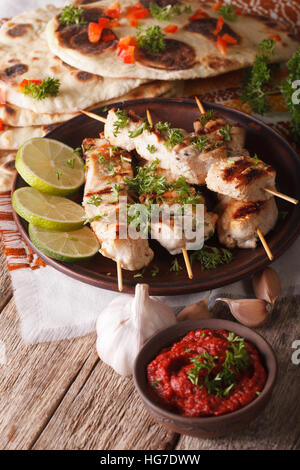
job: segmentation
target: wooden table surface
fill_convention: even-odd
[[[19,333],[19,321],[15,306],[9,276],[2,253],[0,259],[0,346],[5,345],[6,363],[0,365],[0,449],[57,449],[150,450],[243,449],[300,449],[300,443],[300,365],[294,365],[291,360],[293,340],[300,339],[300,298],[282,299],[278,304],[268,324],[259,330],[274,347],[279,363],[279,376],[272,399],[262,415],[253,422],[242,433],[231,435],[229,428],[227,437],[211,440],[194,438],[170,432],[156,423],[145,410],[130,378],[122,378],[99,360],[95,348],[95,333],[76,339],[33,345],[24,345]],[[214,315],[225,318],[230,316],[219,306]]]

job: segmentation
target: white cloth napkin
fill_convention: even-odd
[[[21,238],[13,221],[10,199],[9,195],[0,195],[0,231],[12,279],[16,305],[21,321],[21,333],[25,343],[35,343],[45,341],[52,341],[79,336],[94,331],[96,319],[103,308],[118,295],[122,295],[87,285],[66,276],[49,266],[39,266],[36,255],[32,254]],[[300,292],[299,254],[300,246],[300,238],[288,251],[272,265],[278,272],[283,284],[283,295],[292,295]],[[10,17],[30,9],[45,5],[50,1],[44,0],[0,0],[0,17]],[[241,298],[253,295],[250,280],[217,289],[211,295],[211,303],[217,297],[230,297]],[[162,297],[171,307],[178,311],[182,307],[199,300],[207,295],[207,293],[179,296]],[[65,0],[51,0],[55,5],[60,6],[65,4]]]

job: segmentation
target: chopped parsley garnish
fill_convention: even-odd
[[[64,7],[59,17],[59,21],[63,24],[65,25],[70,24],[75,24],[80,25],[87,24],[83,16],[84,11],[83,8],[79,7],[77,8],[72,4]]]
[[[41,84],[37,84],[30,80],[24,86],[24,95],[31,95],[35,99],[39,100],[43,100],[48,97],[56,97],[59,91],[60,83],[58,78],[47,77],[49,78],[42,80]]]
[[[126,125],[129,119],[129,117],[126,111],[124,110],[118,109],[115,113],[118,119],[113,123],[113,127],[114,129],[113,133],[115,137],[119,134],[120,130],[124,128]]]
[[[166,21],[170,21],[172,16],[175,15],[179,16],[183,13],[189,14],[192,13],[192,8],[190,5],[186,6],[182,9],[181,10],[180,5],[172,5],[170,4],[162,7],[157,4],[158,3],[151,2],[149,7],[151,15],[155,18],[159,20]]]
[[[152,277],[156,277],[159,272],[159,268],[156,266],[154,266],[151,272]]]
[[[110,176],[114,176],[116,173],[115,166],[114,168],[114,164],[111,160],[110,163],[109,161],[106,167],[108,172]]]
[[[177,272],[177,273],[183,269],[181,265],[179,263],[177,257],[175,257],[172,263],[170,268],[170,272]]]
[[[140,127],[134,131],[129,131],[129,133],[128,134],[130,138],[134,138],[142,134],[145,129],[149,129],[149,124],[147,120],[144,120],[144,121]]]
[[[145,270],[145,269],[144,267],[141,271],[133,275],[134,278],[139,278],[143,277]]]
[[[204,369],[207,370],[207,374],[208,374],[213,370],[216,365],[215,362],[217,358],[213,356],[206,352],[205,352],[200,355],[190,358],[190,362],[194,365],[193,366],[187,373],[187,376],[190,381],[193,385],[198,385],[199,377],[199,372]]]
[[[75,161],[76,161],[75,157],[71,158],[66,161],[66,163],[71,169],[74,169]]]
[[[220,248],[204,245],[202,249],[197,250],[192,253],[190,258],[192,263],[195,259],[200,262],[202,271],[207,270],[215,269],[219,266],[225,264],[229,264],[233,259],[232,253],[228,250],[224,248]]]
[[[247,369],[250,364],[250,356],[247,350],[244,339],[235,335],[234,333],[230,332],[228,336],[228,346],[226,350],[226,356],[221,368],[215,376],[213,376],[212,371],[217,365],[218,356],[213,356],[205,352],[190,359],[190,362],[194,365],[187,371],[187,376],[193,385],[199,385],[200,388],[206,387],[208,394],[213,394],[222,397],[228,396],[231,390],[235,387],[239,373]],[[205,375],[200,386],[199,383],[200,375],[198,374],[205,369]]]
[[[237,15],[233,6],[231,4],[229,5],[223,5],[219,8],[218,13],[226,20],[230,21],[234,21],[237,19]]]
[[[99,157],[98,155],[98,160],[99,164],[102,164],[103,165],[106,161],[105,157],[100,155]]]
[[[164,39],[164,35],[161,29],[158,25],[149,26],[145,31],[140,24],[137,29],[137,33],[136,37],[137,43],[140,49],[145,50],[153,54],[157,54],[165,50],[166,44]]]
[[[206,123],[214,118],[214,111],[212,110],[207,110],[206,113],[199,116],[198,119],[201,123],[204,126]]]
[[[155,159],[149,166],[138,167],[137,175],[131,179],[125,179],[125,181],[128,185],[129,189],[135,191],[138,195],[147,194],[153,194],[160,195],[169,189],[169,185],[167,184],[166,177],[157,173],[157,167],[159,163],[159,159]]]
[[[126,162],[131,163],[131,158],[123,156],[124,155],[120,155],[120,158],[122,162]]]
[[[78,238],[68,235],[67,238],[68,240],[75,241],[75,242],[78,241]]]
[[[161,132],[169,132],[171,128],[171,124],[168,122],[163,122],[159,121],[159,122],[155,124],[155,129]]]
[[[122,187],[120,185],[116,184],[114,184],[111,189],[111,191],[114,196],[114,200],[116,203],[119,199],[119,192],[121,191]]]
[[[89,223],[103,219],[107,217],[107,214],[100,214],[95,216],[91,218],[89,218],[89,217],[85,215],[83,218],[84,222],[84,226],[85,225]]]
[[[157,378],[152,382],[152,386],[153,388],[157,388],[158,383],[161,381],[161,378]]]
[[[147,146],[147,150],[152,154],[156,152],[157,150],[157,148],[153,145],[148,144]]]
[[[90,150],[92,146],[93,145],[89,145],[88,149],[87,147],[86,149],[83,144],[81,146],[76,148],[73,152],[81,158],[83,157],[84,153]]]
[[[220,128],[219,131],[219,132],[222,136],[225,142],[227,142],[231,141],[231,128],[230,124],[226,124],[226,125]]]
[[[195,139],[192,140],[192,144],[199,152],[200,153],[204,152],[206,148],[210,145],[208,137],[206,136],[204,137],[200,136]]]
[[[97,196],[93,195],[94,196],[91,196],[87,202],[88,204],[93,205],[97,207],[99,206],[102,200],[102,197],[98,195]]]
[[[58,171],[55,171],[55,173],[57,177],[57,178],[59,181],[62,175],[62,172]]]
[[[173,148],[173,147],[182,143],[185,137],[183,133],[182,133],[180,129],[170,129],[168,133],[168,138],[165,143],[165,146],[168,148]]]

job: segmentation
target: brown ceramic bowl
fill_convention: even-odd
[[[178,433],[186,434],[197,437],[213,438],[222,436],[239,430],[245,427],[261,413],[270,399],[275,384],[277,373],[277,361],[273,350],[264,338],[251,329],[234,322],[218,319],[206,319],[181,322],[166,329],[153,336],[143,347],[136,358],[133,375],[136,388],[149,413],[162,425]],[[262,362],[267,372],[267,379],[264,388],[259,396],[249,404],[236,411],[219,416],[205,417],[187,417],[168,411],[155,401],[149,392],[149,387],[146,376],[146,367],[157,355],[162,349],[169,346],[178,341],[189,332],[200,328],[221,329],[231,331],[244,338],[255,346],[260,354]]]

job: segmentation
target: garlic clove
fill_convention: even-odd
[[[239,299],[235,300],[224,298],[219,298],[215,301],[223,301],[228,305],[233,316],[242,324],[249,327],[258,327],[264,324],[267,320],[272,311],[272,305],[264,300],[258,299]]]
[[[186,307],[181,311],[180,312],[177,317],[177,321],[182,321],[194,319],[204,319],[211,318],[212,316],[211,312],[209,310],[208,305],[208,301],[210,296],[210,292],[207,297],[206,297],[200,301],[192,304]]]
[[[257,298],[264,300],[270,303],[270,304],[274,305],[281,292],[281,284],[280,279],[277,273],[274,269],[270,268],[266,268],[266,269],[254,275],[252,282],[254,291]]]

